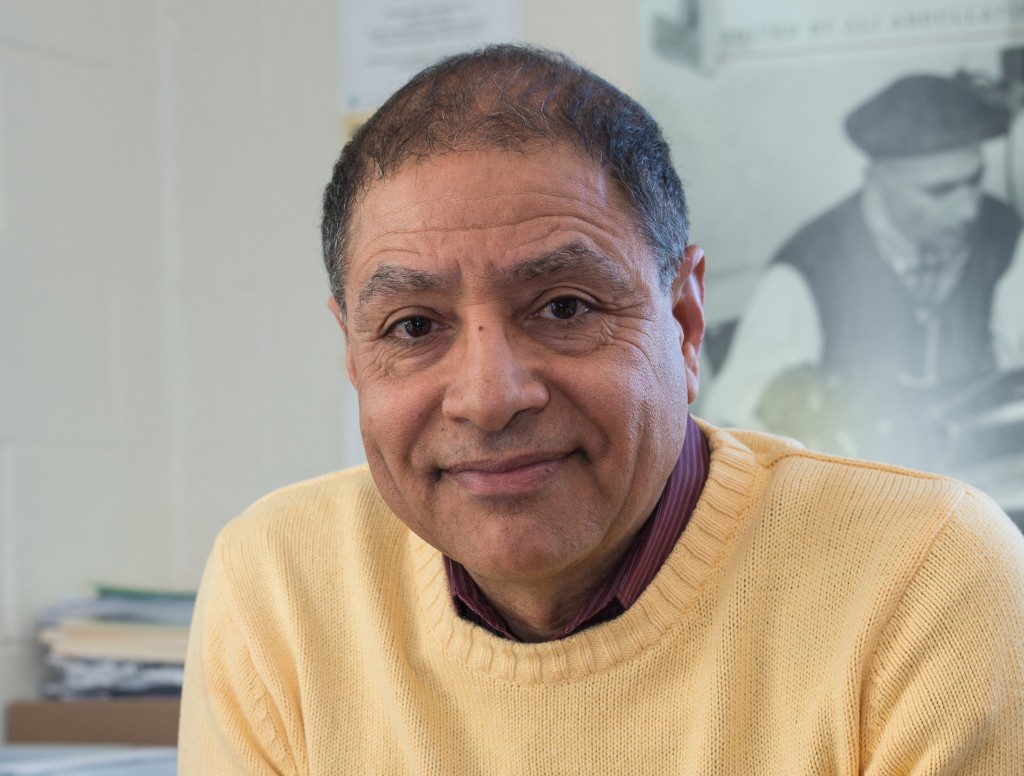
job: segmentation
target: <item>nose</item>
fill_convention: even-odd
[[[474,323],[464,326],[458,341],[448,354],[451,361],[451,378],[443,399],[442,412],[445,419],[468,422],[487,432],[501,431],[520,413],[543,408],[548,403],[550,395],[546,386],[538,377],[534,365],[526,352],[528,344],[511,334],[504,325],[492,321],[487,323]]]
[[[969,225],[975,221],[979,214],[982,197],[981,186],[965,184],[956,189],[951,193],[949,205],[949,221],[959,227],[963,227]]]

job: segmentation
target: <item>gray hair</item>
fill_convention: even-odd
[[[353,210],[359,195],[406,164],[457,151],[495,149],[528,152],[532,149],[560,144],[574,147],[599,163],[622,189],[634,211],[636,223],[656,257],[662,288],[670,285],[688,241],[688,218],[684,191],[659,126],[642,106],[611,84],[561,54],[530,46],[503,44],[446,58],[417,74],[364,123],[342,150],[324,194],[321,232],[324,259],[334,297],[344,312],[345,250]]]

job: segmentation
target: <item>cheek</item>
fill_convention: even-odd
[[[632,388],[638,398],[637,404],[641,417],[636,418],[636,426],[645,437],[640,443],[652,450],[656,458],[663,452],[671,457],[677,456],[681,445],[687,407],[688,390],[684,357],[673,318],[664,324],[651,361],[638,370],[633,379]]]
[[[360,429],[368,457],[374,453],[386,459],[390,467],[398,466],[414,450],[418,435],[422,433],[429,417],[429,407],[433,403],[428,390],[413,380],[396,380],[383,376],[378,379],[363,379],[358,386]]]
[[[430,532],[416,522],[415,517],[430,515],[433,483],[429,453],[435,442],[435,422],[440,410],[432,411],[437,405],[434,387],[421,380],[397,380],[386,378],[363,385],[360,395],[360,428],[367,460],[374,480],[385,502],[412,530],[430,542]]]
[[[406,437],[411,433],[415,415],[409,416],[407,408],[401,406],[400,402],[381,400],[382,397],[376,397],[360,402],[360,425],[362,436],[367,446],[382,451],[391,458],[395,450],[406,444]]]
[[[894,220],[910,229],[930,228],[937,222],[941,221],[944,217],[945,209],[929,198],[917,196],[909,197],[901,203],[899,209],[895,214]]]
[[[662,336],[651,341],[648,349],[627,351],[628,356],[607,365],[602,370],[588,370],[589,379],[585,390],[576,389],[576,394],[586,406],[585,413],[605,431],[605,435],[619,451],[620,455],[643,456],[650,454],[658,458],[662,446],[671,447],[675,445],[676,431],[684,426],[687,403],[687,388],[682,353],[673,330],[670,326]]]
[[[360,394],[360,429],[367,462],[381,496],[393,512],[407,521],[407,516],[421,513],[426,496],[423,478],[418,476],[414,458],[424,433],[419,413],[413,408],[404,395],[395,395],[371,388]],[[410,525],[418,533],[417,526]]]

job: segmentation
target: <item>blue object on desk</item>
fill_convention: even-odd
[[[0,747],[0,776],[176,776],[177,753],[174,747],[141,747],[8,745]]]

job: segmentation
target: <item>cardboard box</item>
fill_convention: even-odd
[[[131,699],[53,701],[14,701],[7,707],[7,743],[91,743],[176,746],[180,700],[176,698]]]

